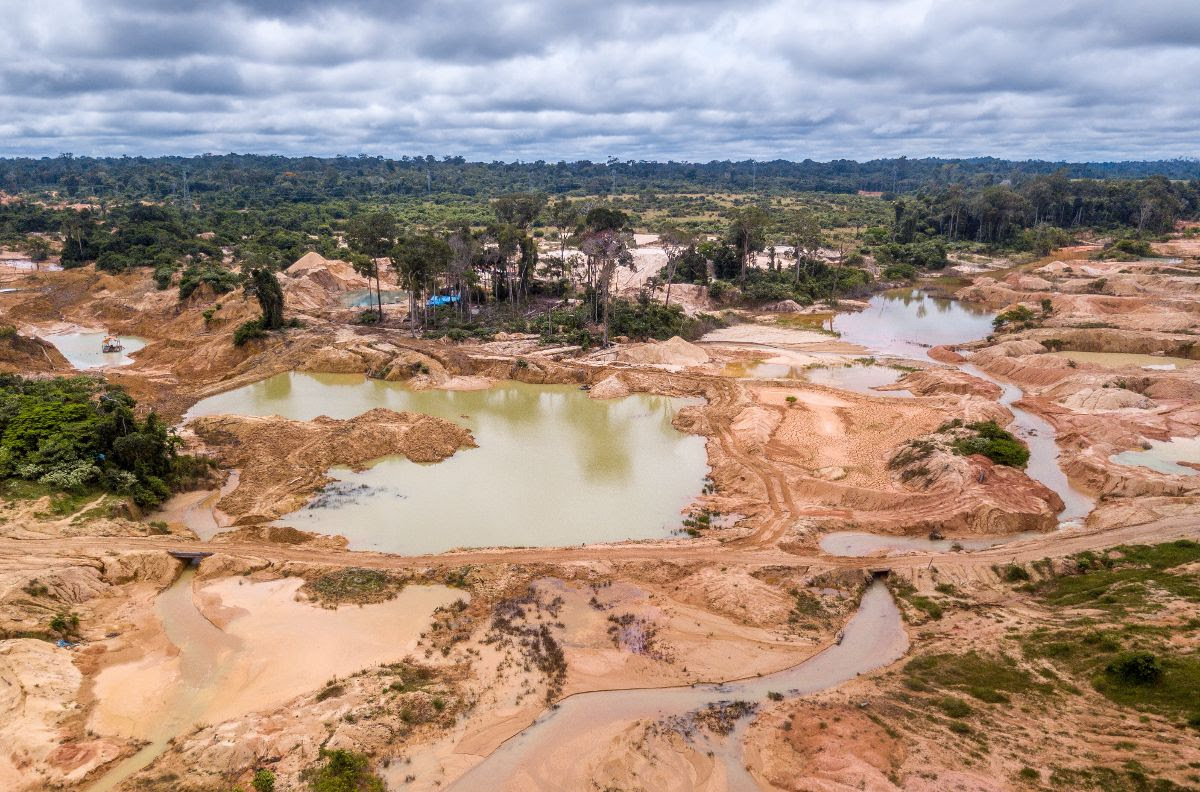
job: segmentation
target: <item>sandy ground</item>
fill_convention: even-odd
[[[1047,518],[1047,498],[1024,474],[958,456],[924,486],[905,481],[886,464],[897,448],[951,418],[1008,420],[993,384],[935,364],[900,381],[915,398],[886,398],[793,381],[745,380],[722,376],[727,364],[759,360],[798,366],[863,355],[865,351],[818,332],[755,321],[717,331],[665,363],[636,345],[576,360],[571,352],[545,354],[530,337],[454,345],[406,338],[402,332],[342,324],[335,297],[357,282],[332,264],[313,261],[302,290],[308,328],[285,339],[233,348],[228,333],[256,309],[240,296],[227,296],[215,322],[199,316],[214,300],[203,295],[184,307],[139,272],[110,276],[87,269],[15,275],[22,292],[0,294],[0,311],[33,329],[61,321],[145,336],[152,342],[113,378],[172,417],[200,398],[289,369],[365,373],[422,387],[477,388],[499,379],[592,385],[608,396],[641,391],[705,397],[676,418],[677,427],[706,436],[714,489],[694,506],[740,517],[689,540],[567,548],[477,550],[422,558],[347,552],[332,542],[256,528],[197,542],[208,506],[237,493],[187,495],[169,505],[173,535],[159,536],[126,515],[84,520],[39,518],[47,504],[5,505],[0,533],[0,617],[9,632],[37,629],[61,608],[80,612],[84,645],[72,651],[17,639],[0,640],[1,728],[0,782],[32,789],[70,782],[132,747],[129,741],[189,673],[154,611],[174,568],[164,552],[182,545],[213,550],[193,612],[222,638],[206,642],[220,660],[221,694],[200,702],[200,729],[185,736],[133,783],[166,790],[165,773],[245,786],[255,765],[269,760],[290,783],[324,744],[367,750],[398,788],[438,789],[544,712],[546,695],[771,673],[833,638],[865,569],[884,563],[924,593],[951,582],[979,607],[910,631],[919,651],[1000,640],[1006,624],[1034,625],[1054,617],[1016,602],[993,568],[1124,543],[1200,536],[1200,478],[1114,464],[1109,457],[1153,439],[1200,434],[1200,365],[1170,371],[1107,367],[1046,354],[1047,350],[1188,357],[1200,320],[1200,274],[1193,261],[1097,262],[1081,247],[1020,268],[982,273],[958,296],[1000,307],[1021,302],[1040,315],[1034,326],[933,355],[938,360],[964,359],[1026,392],[1020,405],[1051,422],[1072,481],[1103,497],[1084,526],[971,553],[915,552],[882,560],[828,557],[816,548],[821,534],[835,529],[895,533],[1023,531]],[[896,695],[896,681],[885,674],[805,701],[766,705],[749,732],[746,762],[761,788],[1007,789],[1019,743],[982,770],[925,727],[882,728],[857,701]],[[273,504],[292,496],[297,472],[317,482],[337,451],[366,443],[367,427],[263,426],[234,420],[209,433],[210,450]],[[674,736],[646,734],[634,723],[614,723],[598,736],[559,747],[563,767],[582,756],[616,783],[717,790],[729,786],[721,764]],[[430,583],[466,574],[471,603],[460,616],[434,610],[463,595],[443,588],[410,586],[395,601],[328,611],[296,599],[301,571],[354,566],[430,576]],[[556,687],[530,650],[533,632],[496,632],[495,613],[532,584],[539,606],[523,605],[522,628],[545,629],[562,651],[567,673]],[[410,654],[433,665],[434,691],[390,688],[378,664]],[[0,354],[19,370],[61,370],[61,362],[30,346]],[[803,630],[795,619],[796,591],[816,592],[828,615]],[[1013,713],[1004,728],[1050,732],[1049,718]],[[1024,748],[1066,758],[1079,741],[1056,739]],[[315,693],[333,676],[345,677],[345,694],[320,701]],[[646,239],[635,278],[653,275],[656,248]],[[1080,728],[1085,736],[1109,727],[1111,713]],[[270,514],[264,499],[230,515]],[[32,579],[49,584],[47,594],[28,595]],[[1176,240],[1173,250],[1191,256],[1190,240]]]

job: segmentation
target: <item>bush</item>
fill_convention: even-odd
[[[276,777],[272,771],[263,769],[256,771],[251,784],[256,792],[274,792]]]
[[[1128,684],[1137,685],[1152,685],[1158,682],[1162,675],[1162,668],[1158,659],[1154,654],[1144,651],[1135,651],[1122,654],[1108,664],[1105,668],[1106,673],[1113,676]]]
[[[975,432],[975,436],[956,439],[952,445],[954,452],[964,455],[979,454],[985,456],[994,463],[1022,469],[1028,464],[1030,450],[1010,433],[993,422],[989,421],[970,424],[968,428]]]
[[[250,340],[262,338],[266,337],[266,332],[264,331],[261,319],[255,319],[243,323],[236,328],[233,335],[233,342],[235,346],[243,346]]]
[[[29,380],[13,375],[0,375],[0,478],[15,478],[38,482],[59,491],[78,492],[95,489],[131,496],[140,506],[156,505],[170,494],[170,484],[179,480],[176,473],[190,470],[177,453],[178,437],[152,412],[141,420],[135,412],[136,402],[122,390],[97,378],[83,377]]]
[[[310,792],[385,792],[385,785],[370,769],[367,756],[349,751],[321,749],[321,758],[325,760],[325,764],[319,767],[312,768],[303,774],[309,785]]]
[[[1018,306],[998,314],[993,320],[993,324],[994,328],[999,329],[1007,324],[1014,323],[1021,323],[1031,321],[1034,317],[1034,312],[1029,308],[1019,304]]]
[[[201,265],[192,265],[185,269],[180,281],[179,294],[181,299],[186,299],[202,284],[208,284],[216,295],[231,292],[242,283],[242,276],[217,264],[211,263],[205,263]]]

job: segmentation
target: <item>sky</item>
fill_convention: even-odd
[[[1200,155],[1200,0],[804,0],[561,0],[543,3],[463,0],[0,0],[0,156],[270,153],[301,155],[455,155],[482,161],[606,159],[684,160],[990,156],[1066,160],[1159,159]]]

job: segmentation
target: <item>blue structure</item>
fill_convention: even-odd
[[[460,299],[459,295],[433,295],[428,299],[427,304],[430,307],[435,307],[459,303]]]

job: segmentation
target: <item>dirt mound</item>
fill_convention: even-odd
[[[1001,388],[994,384],[970,375],[958,369],[940,368],[931,368],[909,373],[893,385],[879,388],[881,390],[907,390],[915,395],[924,396],[943,394],[972,395],[995,401],[1001,394]]]
[[[469,431],[449,421],[421,414],[376,408],[346,421],[321,416],[312,421],[296,421],[277,417],[205,416],[192,420],[188,425],[223,466],[242,470],[238,487],[219,501],[218,508],[240,525],[268,521],[301,507],[311,494],[330,481],[325,471],[338,464],[361,470],[369,462],[389,455],[403,455],[416,462],[439,462],[459,449],[476,445]]]
[[[0,326],[0,373],[15,373],[20,374],[66,372],[72,370],[72,366],[60,352],[51,344],[39,338],[21,335],[10,327]]]
[[[681,366],[701,365],[710,361],[709,355],[701,348],[684,340],[677,335],[666,341],[631,345],[618,350],[616,358],[619,362],[638,364]]]
[[[46,789],[54,782],[62,782],[76,767],[62,767],[61,757],[55,757],[66,721],[75,716],[74,704],[82,679],[80,671],[73,665],[70,651],[57,648],[47,642],[34,639],[12,639],[0,643],[0,743],[5,747],[0,754],[0,787],[13,792]],[[90,766],[97,763],[94,756]]]
[[[599,399],[621,398],[630,394],[630,388],[616,375],[610,375],[591,387],[589,394],[590,398]]]
[[[1072,410],[1084,412],[1099,412],[1126,409],[1152,409],[1155,403],[1142,394],[1122,388],[1086,388],[1059,400],[1059,404]]]
[[[342,307],[338,299],[341,292],[368,288],[370,284],[366,278],[358,274],[348,262],[327,259],[314,252],[309,252],[287,270],[282,285],[290,308],[304,310],[310,310]]]
[[[802,313],[805,309],[791,298],[763,305],[759,310],[770,313]]]
[[[1046,349],[1042,344],[1034,340],[1025,338],[1006,341],[978,350],[972,356],[972,360],[976,362],[985,361],[992,358],[1003,357],[1014,357],[1044,353]]]

